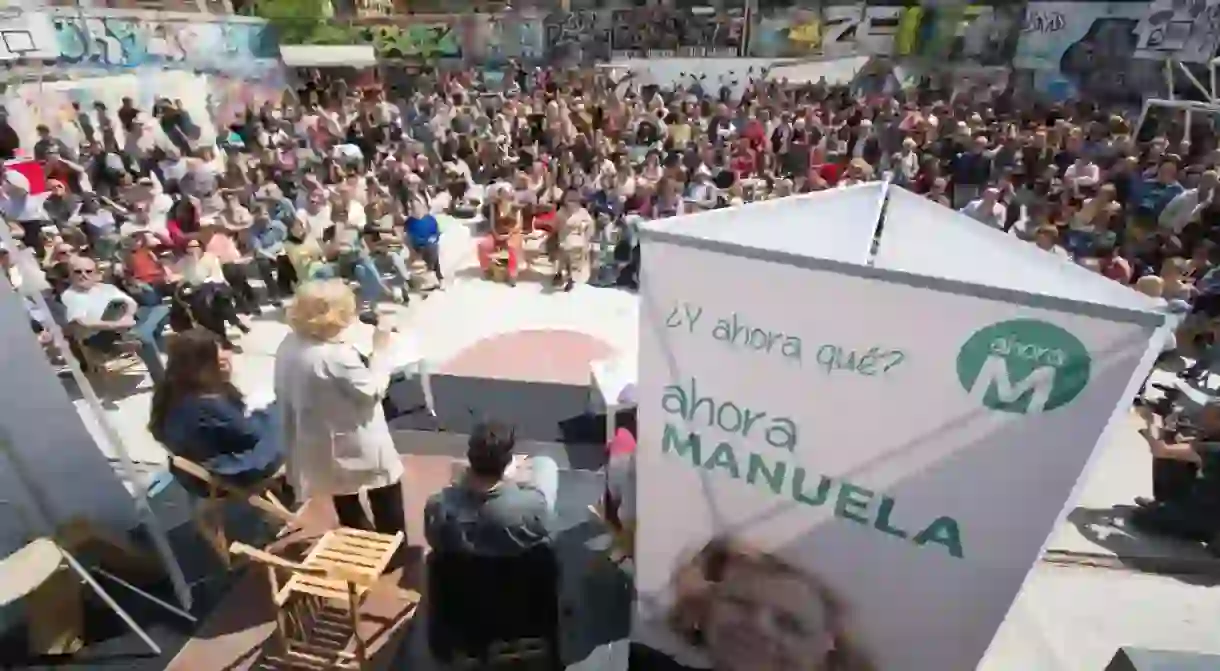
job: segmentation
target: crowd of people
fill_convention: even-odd
[[[326,349],[332,330],[371,315],[377,301],[410,301],[422,273],[444,288],[438,213],[445,212],[473,227],[476,256],[487,281],[515,283],[534,260],[545,259],[555,287],[568,291],[580,282],[637,287],[639,222],[886,179],[1014,237],[1156,298],[1182,323],[1165,354],[1189,354],[1197,363],[1183,375],[1201,379],[1220,355],[1214,334],[1220,331],[1220,147],[1214,127],[1168,114],[1136,128],[1130,119],[1087,102],[1044,104],[1018,99],[1011,90],[942,91],[927,82],[896,94],[870,94],[826,82],[750,81],[739,96],[732,87],[656,87],[607,70],[514,69],[494,82],[475,70],[422,74],[413,91],[357,88],[307,72],[300,88],[218,130],[214,144],[180,103],[164,99],[147,112],[128,100],[113,114],[102,106],[79,111],[73,147],[45,126],[29,149],[34,160],[5,172],[0,211],[17,242],[0,257],[28,301],[31,327],[42,333],[52,318],[63,326],[79,359],[86,364],[133,346],[159,384],[152,432],[169,447],[236,476],[245,469],[261,478],[279,468],[283,455],[257,447],[261,428],[248,420],[240,394],[228,381],[228,360],[251,316],[278,306],[306,285],[312,298],[288,316],[300,340],[286,344],[276,385],[292,408],[287,450],[315,430],[317,409],[355,403],[348,419],[377,477],[359,481],[310,450],[311,468],[344,520],[357,527],[353,491],[371,489],[375,516],[402,518],[395,488],[402,469],[382,438],[385,417],[365,413],[385,395],[389,372],[346,351]],[[428,504],[428,539],[434,548],[498,554],[522,551],[548,537],[540,523],[554,506],[554,484],[487,497],[445,492]],[[470,487],[493,491],[512,460],[512,429],[491,422],[472,441]],[[619,551],[629,555],[635,514],[625,457],[635,445],[629,436],[616,436],[613,485],[604,513],[620,533]],[[1215,523],[1180,525],[1180,497],[1142,502],[1148,527],[1208,544],[1216,539]],[[1220,475],[1220,460],[1209,451],[1183,448],[1203,474],[1186,483],[1192,513],[1220,510],[1220,495],[1198,492]],[[332,394],[306,380],[300,370],[324,370],[359,394]],[[164,362],[166,331],[180,332],[179,361]],[[470,536],[468,526],[493,523],[504,533]],[[1159,433],[1154,454],[1177,454]],[[369,529],[398,530],[402,524],[377,522]],[[226,435],[224,448],[208,445]]]

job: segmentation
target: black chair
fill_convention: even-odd
[[[514,557],[490,557],[459,553],[434,552],[429,555],[427,568],[428,642],[431,653],[437,660],[447,663],[468,660],[495,668],[521,668],[559,671],[562,667],[559,654],[559,595],[560,573],[556,556],[551,546],[541,545]]]

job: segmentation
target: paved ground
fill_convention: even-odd
[[[1220,636],[1216,635],[1220,614],[1220,563],[1208,557],[1201,549],[1132,533],[1114,513],[1114,507],[1128,505],[1134,497],[1151,495],[1151,458],[1133,420],[1120,427],[1099,456],[1093,470],[1086,479],[1077,504],[1049,540],[1044,560],[1034,568],[980,668],[986,671],[1044,670],[1049,671],[1102,671],[1119,646],[1220,653]],[[1140,567],[1174,564],[1195,575],[1175,577],[1145,573]],[[1169,382],[1173,377],[1158,371],[1153,380]]]
[[[1220,652],[1220,593],[1200,578],[1174,578],[1144,574],[1139,568],[1158,558],[1202,560],[1201,551],[1130,535],[1113,517],[1112,509],[1150,491],[1149,456],[1132,423],[1121,427],[1104,448],[1082,490],[1078,506],[1049,540],[1048,559],[1036,566],[980,668],[990,671],[1087,671],[1102,669],[1118,647],[1124,645]],[[469,231],[461,222],[448,221],[441,258],[453,277],[447,289],[406,307],[387,307],[387,316],[417,335],[434,370],[493,367],[498,363],[477,352],[479,344],[521,332],[564,332],[570,336],[554,338],[557,350],[573,349],[571,360],[580,360],[585,349],[634,355],[638,319],[633,295],[580,285],[573,293],[555,293],[528,279],[514,288],[483,282],[472,269],[474,257]],[[164,452],[145,431],[150,393],[146,382],[138,378],[119,378],[99,390],[108,403],[107,417],[117,424],[134,459],[153,472],[164,462]],[[236,382],[256,404],[269,399],[272,354],[287,330],[273,313],[255,322],[237,366]],[[538,344],[546,339],[522,338],[522,361],[511,361],[511,376],[528,374],[578,383],[588,375],[585,370],[558,369],[545,363],[550,358],[569,359]],[[93,413],[78,401],[81,414],[93,425]],[[103,441],[103,449],[113,456],[114,449]],[[1220,575],[1212,562],[1212,575]]]

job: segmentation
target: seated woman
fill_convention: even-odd
[[[179,335],[169,345],[165,379],[157,385],[153,396],[149,426],[151,434],[173,454],[191,461],[227,482],[239,486],[250,486],[273,476],[284,463],[283,447],[273,433],[275,424],[264,411],[248,414],[242,395],[231,382],[231,353],[222,347],[218,338],[207,330],[196,328]],[[194,495],[207,495],[200,482],[188,477],[179,477],[181,484]]]
[[[439,248],[440,228],[435,216],[431,214],[424,202],[414,198],[410,203],[410,210],[404,226],[405,243],[413,254],[418,255],[425,263],[428,270],[434,273],[438,282],[443,282],[444,277],[439,262]]]
[[[490,215],[491,232],[477,241],[478,260],[485,277],[491,278],[493,255],[502,250],[507,253],[507,274],[509,286],[515,285],[518,272],[522,246],[522,225],[519,212],[512,202],[513,195],[510,189],[493,187],[489,194],[488,211]]]
[[[204,221],[201,234],[204,251],[219,260],[226,281],[232,289],[237,308],[240,312],[251,315],[261,314],[259,297],[249,282],[249,263],[251,259],[243,253],[237,239],[240,229],[222,216]]]
[[[326,260],[324,251],[318,239],[310,235],[306,223],[298,218],[294,218],[289,227],[287,238],[285,242],[285,252],[297,276],[302,282],[318,279],[330,278],[335,276],[334,270]]]
[[[549,246],[556,272],[553,279],[556,286],[563,282],[563,291],[571,291],[574,285],[573,268],[576,259],[586,254],[594,221],[591,216],[581,203],[578,190],[570,189],[563,196],[562,206],[554,218],[555,230],[549,239]]]
[[[186,255],[178,262],[177,272],[182,280],[181,298],[190,310],[195,322],[217,336],[225,348],[232,350],[236,347],[227,337],[225,322],[237,327],[243,334],[251,330],[240,320],[232,291],[225,278],[221,263],[214,255],[204,252],[198,239],[187,241]]]

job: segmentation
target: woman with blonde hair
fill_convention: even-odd
[[[705,652],[716,671],[875,671],[875,666],[849,637],[845,605],[827,584],[811,573],[795,567],[773,555],[755,550],[722,536],[711,541],[672,575],[675,598],[667,624],[687,642]]]
[[[390,330],[382,325],[374,332],[372,353],[368,358],[342,337],[358,320],[356,296],[341,279],[310,281],[300,286],[286,316],[293,331],[278,348],[275,359],[274,388],[281,411],[283,437],[291,479],[304,496],[331,496],[341,526],[392,534],[405,530],[401,481],[404,470],[385,419],[382,402],[387,393],[394,364],[389,358]],[[365,490],[373,520],[366,518],[357,494]]]

